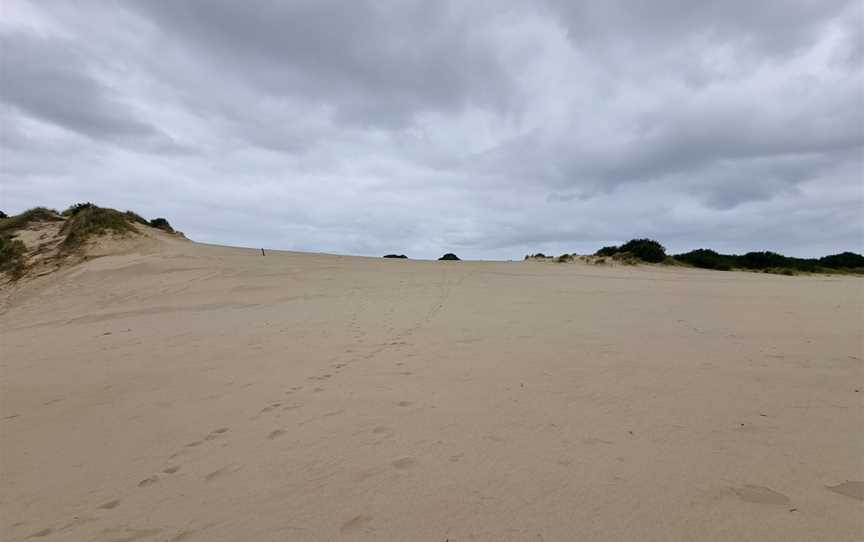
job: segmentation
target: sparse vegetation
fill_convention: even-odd
[[[62,212],[62,216],[69,217],[74,216],[82,211],[96,207],[93,203],[89,202],[83,202],[81,203],[77,203],[72,205]]]
[[[149,226],[151,224],[147,220],[133,211],[128,210],[124,213],[129,219],[135,222],[140,224]]]
[[[36,207],[11,217],[0,219],[0,236],[7,236],[12,234],[16,231],[27,226],[32,223],[37,222],[41,222],[58,221],[63,220],[55,210],[42,207]]]
[[[1,211],[0,212],[0,219],[4,219],[8,218],[8,216],[5,212]]]
[[[407,256],[403,254],[388,254],[382,257],[386,258],[405,259],[407,259]]]
[[[25,269],[25,260],[24,256],[26,248],[22,241],[14,239],[4,236],[0,236],[0,272],[9,274],[13,280],[20,278]]]
[[[134,231],[130,217],[126,214],[113,209],[103,208],[93,205],[75,210],[61,230],[61,234],[66,235],[62,244],[65,249],[73,249],[79,247],[92,236],[107,233],[124,234]]]
[[[459,257],[452,253],[446,253],[441,258],[440,256],[439,261],[459,261],[460,259]]]
[[[170,233],[174,233],[175,232],[166,218],[153,218],[149,223],[150,226]]]
[[[565,263],[572,262],[574,259],[572,255],[568,254],[562,254],[555,260],[559,263]]]
[[[40,243],[35,248],[26,246],[22,240],[14,238],[19,231],[39,222],[63,222],[59,229],[59,251],[58,256],[63,257],[71,254],[82,246],[91,237],[108,233],[123,235],[134,232],[137,224],[155,227],[170,233],[176,233],[165,218],[157,218],[150,221],[131,211],[121,212],[113,209],[100,207],[90,202],[85,202],[72,205],[60,214],[55,210],[42,207],[37,207],[11,217],[1,213],[0,220],[0,273],[8,274],[16,279],[22,276],[27,267],[27,256],[29,248],[38,253],[45,250],[46,243]]]

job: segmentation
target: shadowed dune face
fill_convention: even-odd
[[[853,277],[788,277],[669,268],[491,262],[449,262],[342,257],[210,246],[157,236],[100,257],[5,291],[0,327],[2,333],[0,523],[4,540],[523,540],[858,540],[862,532],[862,361],[864,281]]]

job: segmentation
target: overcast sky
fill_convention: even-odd
[[[839,0],[613,1],[479,1],[243,0],[40,1],[0,3],[2,90],[0,105],[0,208],[10,214],[39,204],[60,209],[80,200],[167,218],[194,240],[224,244],[367,255],[395,252],[429,258],[451,251],[468,258],[516,259],[528,252],[588,252],[638,236],[657,238],[673,253],[705,246],[732,253],[765,248],[806,257],[864,247],[864,2]]]

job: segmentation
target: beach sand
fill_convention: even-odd
[[[56,272],[9,291],[0,320],[0,498],[3,541],[440,541],[791,541],[864,540],[864,278],[819,276],[795,277],[650,266],[621,267],[533,262],[441,262],[333,256],[202,245],[166,237]]]

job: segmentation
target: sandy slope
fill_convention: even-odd
[[[864,279],[789,277],[662,268],[603,268],[584,264],[421,262],[270,252],[199,245],[165,238],[123,255],[100,258],[38,280],[14,294],[0,317],[2,418],[2,540],[130,541],[345,540],[467,541],[672,540],[861,540],[864,536],[864,432],[862,346]]]

